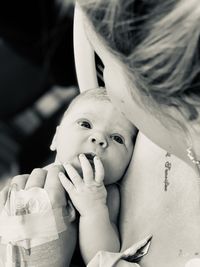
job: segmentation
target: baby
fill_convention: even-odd
[[[56,162],[63,165],[66,171],[66,175],[60,171],[59,175],[60,181],[67,192],[74,206],[80,214],[79,229],[79,239],[81,254],[86,264],[90,261],[99,250],[118,252],[120,249],[120,238],[117,226],[117,222],[120,206],[120,195],[117,183],[123,176],[132,156],[133,146],[133,142],[136,132],[133,126],[112,104],[104,88],[98,88],[89,90],[81,94],[72,101],[56,131],[55,135],[52,142],[51,149],[56,151]]]

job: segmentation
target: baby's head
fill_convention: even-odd
[[[80,164],[78,156],[82,153],[85,154],[92,165],[94,156],[97,155],[103,163],[105,171],[105,184],[111,184],[119,180],[123,175],[131,159],[133,148],[133,138],[135,134],[135,129],[131,123],[113,106],[104,88],[95,88],[87,91],[77,96],[72,102],[65,113],[59,127],[57,127],[57,130],[53,140],[53,146],[57,152],[56,160],[61,163],[71,163],[76,168],[81,171]]]

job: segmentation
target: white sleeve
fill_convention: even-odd
[[[135,244],[134,244],[123,252],[115,253],[104,251],[99,251],[94,257],[88,264],[87,267],[140,267],[140,265],[136,262],[140,259],[145,255],[147,254],[150,246],[151,239],[150,235],[144,239]]]

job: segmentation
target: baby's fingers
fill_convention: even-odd
[[[105,173],[104,171],[104,167],[102,163],[102,162],[99,157],[95,156],[94,160],[95,170],[95,181],[99,184],[101,185],[103,182]]]
[[[64,164],[64,167],[66,171],[74,186],[77,188],[83,184],[83,181],[81,177],[75,168],[70,164]]]
[[[26,183],[25,188],[27,190],[33,187],[38,187],[43,188],[45,183],[47,171],[41,168],[35,168],[31,173],[28,178]]]
[[[18,175],[14,177],[11,181],[11,185],[14,184],[16,184],[19,190],[20,189],[24,189],[26,185],[27,179],[28,181],[29,175],[27,174],[23,174],[25,175]]]
[[[93,170],[90,164],[90,163],[84,154],[80,154],[79,157],[79,159],[81,164],[83,175],[83,179],[86,184],[89,184],[93,182],[94,177]]]
[[[58,174],[61,183],[69,195],[70,197],[70,195],[74,190],[75,189],[73,184],[71,182],[65,175],[64,173],[60,172],[59,175]]]

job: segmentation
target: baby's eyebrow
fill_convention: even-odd
[[[133,140],[136,134],[136,133],[135,129],[133,129],[130,127],[129,126],[127,130],[123,130],[125,129],[121,127],[123,126],[119,126],[119,128],[116,128],[116,134],[117,132],[120,133],[122,135],[123,135],[124,138],[127,139]]]
[[[96,114],[91,113],[93,112],[88,113],[90,112],[83,112],[81,113],[77,113],[77,116],[80,117],[89,116],[91,118],[95,118],[93,117],[97,118],[99,116]]]
[[[82,113],[77,113],[77,116],[90,115],[91,115],[91,113],[85,112],[80,112]]]

